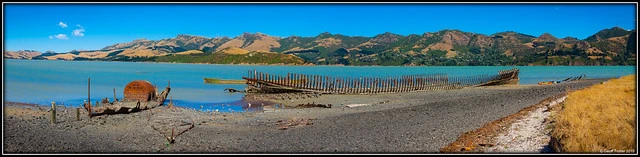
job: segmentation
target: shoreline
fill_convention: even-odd
[[[111,62],[132,63],[136,63],[159,64],[182,64],[205,65],[227,65],[250,66],[299,66],[303,67],[314,66],[320,66],[343,67],[461,67],[469,65],[453,65],[449,66],[443,65],[439,66],[425,65],[393,65],[389,66],[379,65],[349,65],[333,64],[329,65],[315,64],[310,63],[306,64],[286,64],[282,63],[274,64],[250,63],[234,64],[224,64],[202,63],[195,63],[161,62],[137,61],[107,61],[97,60],[93,61],[87,60],[55,60],[33,59],[15,59],[3,58],[9,60],[18,60],[41,61],[59,61],[82,62]],[[637,67],[634,65],[499,65],[497,66],[469,66],[471,67],[542,67],[546,66],[559,67],[567,67],[586,66],[590,67],[613,66],[630,66]]]
[[[533,105],[544,99],[562,92],[567,88],[576,89],[602,82],[606,79],[595,79],[543,86],[506,86],[466,88],[457,90],[430,91],[369,95],[325,95],[287,100],[263,100],[286,105],[283,109],[275,108],[259,112],[226,113],[218,112],[203,112],[182,108],[168,108],[163,106],[130,114],[121,114],[96,117],[89,119],[83,111],[80,121],[75,121],[75,111],[59,108],[59,123],[50,124],[47,110],[31,115],[21,115],[19,108],[12,112],[6,112],[9,107],[5,106],[5,152],[10,153],[84,152],[101,153],[125,153],[129,152],[162,153],[172,152],[177,153],[373,153],[388,152],[411,153],[438,153],[440,149],[453,142],[462,134],[479,128],[488,123],[517,112]],[[182,124],[194,126],[175,138],[175,142],[166,146],[165,131],[153,129]],[[324,104],[332,104],[331,108],[314,107],[310,108],[294,108],[295,105],[307,103]],[[185,128],[176,127],[177,132]],[[369,104],[360,106],[352,104]]]

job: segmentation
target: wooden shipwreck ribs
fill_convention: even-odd
[[[254,70],[248,72],[248,76],[241,77],[246,80],[247,86],[247,92],[266,93],[309,92],[327,94],[360,94],[383,93],[392,93],[431,90],[441,90],[456,89],[473,86],[483,86],[507,84],[517,84],[518,80],[519,69],[514,68],[512,69],[499,71],[498,74],[490,75],[485,74],[483,75],[450,77],[446,74],[410,75],[388,77],[341,77],[288,73],[284,76],[265,73]]]

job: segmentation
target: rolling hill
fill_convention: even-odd
[[[139,61],[232,64],[304,64],[337,65],[635,65],[637,54],[636,30],[628,31],[618,27],[604,29],[583,40],[572,37],[558,38],[546,32],[538,37],[511,31],[500,32],[489,35],[447,29],[436,32],[427,32],[420,34],[401,35],[387,32],[372,37],[350,36],[325,32],[313,37],[292,36],[283,38],[275,37],[260,33],[245,33],[233,38],[224,37],[214,38],[181,34],[173,38],[157,40],[140,39],[125,43],[119,43],[107,46],[99,50],[85,51],[75,51],[64,53],[43,53],[32,51],[5,52],[3,57],[14,59],[80,60],[125,61]],[[260,60],[255,56],[265,57]]]

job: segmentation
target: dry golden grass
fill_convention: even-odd
[[[58,54],[51,56],[44,57],[47,59],[50,60],[64,59],[65,60],[73,60],[76,56],[76,55],[69,53],[65,53],[63,54]]]
[[[230,54],[246,54],[250,52],[247,50],[236,47],[229,47],[220,51],[223,53]]]
[[[174,54],[181,55],[185,55],[196,54],[200,54],[205,53],[199,50],[187,50],[189,51],[185,51],[176,53]]]
[[[636,129],[637,124],[636,119],[636,74],[615,79],[581,90],[576,91],[569,93],[567,98],[563,104],[563,108],[555,115],[556,124],[551,136],[559,141],[562,152],[583,153],[596,153],[613,150],[622,151],[630,151],[635,152],[636,148]]]

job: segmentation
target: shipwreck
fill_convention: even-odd
[[[394,93],[415,91],[456,89],[474,86],[488,86],[510,84],[519,84],[519,69],[513,68],[514,69],[501,70],[496,74],[487,74],[468,76],[449,76],[446,74],[425,74],[396,76],[376,77],[343,77],[288,73],[285,75],[277,75],[254,71],[249,71],[247,76],[242,77],[246,82],[247,86],[245,91],[248,93],[291,93],[295,92],[329,94],[362,94],[385,93]]]
[[[91,117],[106,114],[132,113],[157,107],[163,105],[170,91],[170,81],[168,82],[168,86],[159,94],[157,88],[149,82],[144,80],[134,80],[126,85],[124,89],[124,99],[119,101],[116,97],[115,88],[114,89],[114,100],[110,102],[107,97],[101,101],[96,101],[95,107],[91,102],[90,96],[90,92],[88,92],[89,99],[88,103],[84,103],[84,107],[88,112],[88,116]],[[90,91],[90,77],[88,83],[88,90]]]

